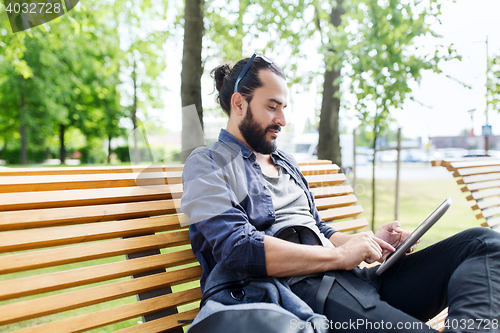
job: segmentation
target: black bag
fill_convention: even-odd
[[[329,332],[329,323],[325,316],[314,315],[307,320],[302,320],[274,303],[251,303],[239,305],[223,305],[217,302],[212,301],[208,301],[186,333],[324,333]]]
[[[287,280],[270,277],[257,277],[249,276],[243,273],[230,270],[219,264],[213,269],[207,279],[203,296],[200,306],[201,310],[188,330],[189,333],[329,333],[329,322],[325,316],[316,313],[302,300],[290,290]],[[321,244],[318,236],[308,228],[300,226],[280,228],[275,236],[289,241],[314,245]]]

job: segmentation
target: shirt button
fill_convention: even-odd
[[[254,166],[258,167],[259,165],[259,163],[258,162],[254,162]]]
[[[271,211],[269,211],[269,216],[273,216],[273,212]]]
[[[265,189],[267,189],[267,186],[265,185],[262,187]]]

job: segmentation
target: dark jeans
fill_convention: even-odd
[[[330,327],[335,330],[344,331],[382,332],[389,331],[396,332],[400,331],[409,332],[430,330],[424,323],[448,306],[449,310],[446,332],[500,332],[500,234],[487,228],[473,228],[460,233],[401,259],[388,270],[380,276],[375,275],[376,269],[356,269],[352,271],[335,271],[324,273],[336,277],[335,282],[330,290],[324,306],[324,313],[330,321]],[[322,276],[311,276],[297,283],[290,288],[316,311],[316,295],[322,280]]]

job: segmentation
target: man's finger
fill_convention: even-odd
[[[390,225],[390,226],[388,231],[394,231],[399,233],[403,231],[403,230],[399,221],[393,221]]]
[[[371,238],[383,249],[387,250],[394,253],[395,249],[393,246],[381,239],[376,237]]]

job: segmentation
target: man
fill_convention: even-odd
[[[201,282],[202,290],[208,276],[217,263],[231,270],[255,276],[287,277],[291,290],[318,312],[323,313],[333,322],[342,324],[360,320],[366,324],[361,328],[366,331],[414,331],[429,330],[423,323],[449,305],[449,332],[498,332],[500,309],[500,238],[496,232],[485,228],[470,229],[400,260],[384,274],[376,277],[375,270],[357,268],[360,263],[382,261],[408,234],[397,222],[387,223],[374,235],[363,233],[351,235],[343,234],[329,227],[320,219],[306,181],[292,157],[276,148],[276,140],[282,127],[286,125],[285,109],[287,104],[288,91],[284,75],[278,67],[262,55],[255,54],[249,59],[242,59],[232,69],[225,64],[213,70],[213,74],[219,94],[217,99],[229,118],[226,130],[222,130],[218,142],[211,147],[196,149],[186,161],[183,178],[184,190],[182,209],[190,218],[190,237],[193,250],[203,269]],[[318,236],[318,241],[322,246],[299,244],[274,237],[281,228],[292,225],[304,226]],[[345,330],[355,330],[354,326],[339,325]]]

